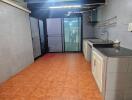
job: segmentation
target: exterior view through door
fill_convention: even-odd
[[[81,50],[81,17],[75,17],[73,18],[48,18],[47,21],[47,30],[48,46],[49,52],[80,52]]]
[[[69,51],[76,52],[81,51],[81,18],[80,17],[78,18],[64,18],[64,47],[66,48],[64,48],[66,52],[71,52]]]

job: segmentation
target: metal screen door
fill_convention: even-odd
[[[48,40],[48,44],[49,52],[62,52],[63,48],[62,50],[62,42],[63,44],[62,37],[62,23],[61,18],[48,18],[47,21],[47,30]]]

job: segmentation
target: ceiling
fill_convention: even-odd
[[[79,0],[25,0],[30,3],[34,3],[47,2],[66,2],[69,1],[67,2],[72,1],[81,1]]]
[[[36,16],[40,18],[46,17],[50,17],[52,16],[56,17],[63,16],[70,11],[74,12],[77,11],[86,11],[90,9],[93,9],[102,4],[104,4],[105,0],[24,0],[27,2],[28,6],[28,7],[32,12],[31,16],[32,14],[32,16]],[[82,8],[78,8],[62,9],[49,9],[49,7],[56,6],[61,6],[64,5],[82,5]]]

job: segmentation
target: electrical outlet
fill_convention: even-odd
[[[132,32],[132,23],[129,23],[128,27],[128,31],[131,32]]]

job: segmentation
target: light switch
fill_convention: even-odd
[[[129,23],[128,27],[128,31],[131,32],[132,32],[132,23]]]

